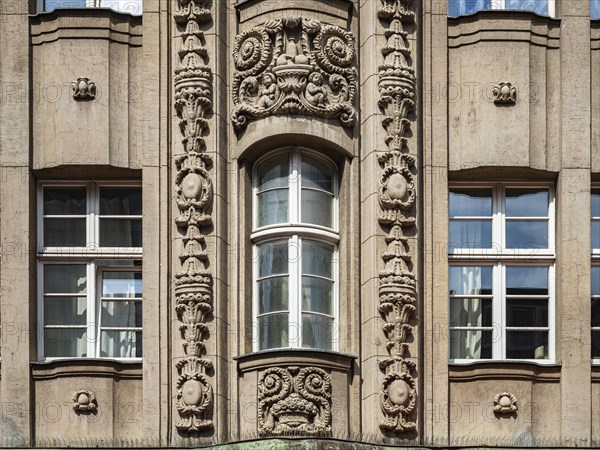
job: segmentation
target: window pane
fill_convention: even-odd
[[[473,266],[450,266],[449,271],[449,275],[450,295],[492,295],[492,266],[486,266],[481,267]]]
[[[592,266],[591,271],[591,294],[594,295],[600,295],[600,266]]]
[[[317,275],[328,278],[333,279],[333,275],[334,255],[335,247],[329,244],[303,239],[302,242],[302,273],[305,274]]]
[[[595,299],[593,300],[592,301],[592,327],[600,327],[600,299]]]
[[[332,195],[318,191],[302,189],[302,202],[301,206],[302,210],[302,217],[301,221],[304,223],[311,224],[320,225],[332,228],[333,226],[333,204],[334,198]]]
[[[334,192],[333,179],[333,173],[331,168],[325,163],[317,159],[304,154],[303,153],[302,158],[301,176],[302,174],[302,188],[312,188],[321,189],[332,193]]]
[[[334,322],[332,318],[311,314],[302,314],[302,347],[316,348],[324,350],[332,350],[335,337]]]
[[[596,19],[600,18],[600,0],[591,0],[590,9],[590,15],[592,19]]]
[[[507,285],[506,290],[506,295],[548,295],[548,267],[522,266],[510,266],[506,268],[506,281]]]
[[[44,221],[44,245],[47,247],[86,247],[86,219],[52,219],[46,218]]]
[[[492,331],[468,330],[470,331],[458,330],[450,331],[450,359],[490,359],[492,356]]]
[[[264,280],[258,282],[259,298],[259,314],[277,311],[284,311],[288,309],[288,277],[278,277]]]
[[[548,327],[548,300],[508,299],[507,299],[507,327]]]
[[[275,190],[262,193],[258,195],[258,227],[288,222],[288,189],[283,190]]]
[[[82,294],[86,294],[86,265],[66,265],[68,264],[54,265],[46,264],[44,267],[44,293],[61,293]]]
[[[600,359],[600,331],[594,330],[592,332],[592,358],[595,359]]]
[[[100,219],[100,247],[142,247],[142,220],[136,219]]]
[[[547,189],[518,188],[519,189],[511,188],[506,190],[506,217],[548,217],[548,212],[549,197]]]
[[[82,8],[86,7],[86,0],[45,0],[45,12],[50,12],[58,8]]]
[[[548,248],[548,221],[511,220],[506,220],[506,248],[513,249],[544,249]]]
[[[100,353],[100,357],[127,358],[142,357],[142,333],[138,331],[101,331]]]
[[[44,325],[87,325],[87,301],[86,297],[76,297],[44,297]]]
[[[44,357],[87,357],[87,334],[85,328],[70,329],[66,328],[49,328],[44,330]]]
[[[134,15],[142,15],[142,0],[100,0],[100,6],[103,7],[110,8],[116,11],[124,13],[128,13]]]
[[[534,12],[541,15],[548,15],[548,0],[506,0],[506,9],[510,9],[523,10]]]
[[[593,220],[591,224],[591,245],[592,249],[600,249],[600,221],[596,220]]]
[[[481,10],[490,9],[492,0],[448,0],[448,16],[454,17],[474,13]]]
[[[278,188],[288,188],[289,166],[289,162],[288,155],[282,155],[269,159],[261,164],[257,172],[258,179],[257,182],[257,188],[259,192],[269,189]]]
[[[142,215],[142,193],[141,188],[114,188],[100,188],[100,215]]]
[[[600,189],[592,189],[591,194],[591,213],[592,217],[600,217]]]
[[[101,322],[101,327],[142,327],[142,303],[139,301],[127,301],[120,300],[116,301],[102,301]]]
[[[450,299],[450,326],[452,327],[456,326],[483,327],[492,327],[492,299]]]
[[[142,272],[112,271],[104,271],[102,276],[103,280],[102,289],[102,297],[135,297],[142,298]]]
[[[333,306],[333,290],[334,286],[333,282],[316,278],[303,276],[302,279],[302,311],[308,311],[317,312],[330,315],[334,315]]]
[[[452,220],[449,224],[449,247],[458,249],[477,248],[492,248],[492,221],[491,220]]]
[[[469,217],[480,216],[488,217],[492,215],[492,189],[452,189],[449,194],[449,213],[450,217],[463,216]]]
[[[259,278],[277,274],[288,274],[288,247],[289,243],[286,239],[285,241],[268,242],[258,246],[259,268]]]
[[[506,357],[510,359],[548,359],[548,331],[507,331],[507,336]]]
[[[288,313],[284,314],[277,314],[260,317],[258,318],[259,350],[272,348],[289,347]]]
[[[44,193],[44,215],[86,215],[86,188],[55,188],[45,187],[43,191]]]

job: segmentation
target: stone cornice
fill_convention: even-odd
[[[452,382],[466,382],[482,380],[517,380],[556,383],[560,381],[561,373],[561,365],[540,365],[528,363],[510,362],[491,362],[466,365],[449,365],[449,380]]]
[[[275,349],[246,354],[234,358],[238,363],[238,368],[241,373],[277,366],[284,364],[290,366],[296,365],[301,366],[312,366],[349,372],[357,358],[355,355],[345,353],[333,352],[305,349]]]
[[[142,362],[124,362],[113,360],[95,359],[86,359],[84,360],[59,360],[47,362],[39,362],[31,363],[31,371],[33,380],[44,380],[69,377],[111,377],[117,379],[142,379]]]

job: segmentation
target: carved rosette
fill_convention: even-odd
[[[233,83],[233,99],[235,106],[231,117],[236,130],[244,130],[249,120],[258,119],[281,114],[303,114],[329,119],[338,119],[344,127],[353,127],[356,117],[354,105],[357,88],[357,73],[354,65],[355,57],[354,34],[339,27],[324,24],[316,20],[299,17],[287,17],[267,22],[263,25],[243,32],[236,37],[233,54],[236,71]]]
[[[80,77],[75,81],[71,83],[73,94],[73,99],[80,101],[94,100],[96,97],[97,88],[95,83],[88,78],[84,77]]]
[[[212,363],[204,357],[206,350],[204,341],[209,337],[206,322],[213,309],[213,282],[205,247],[204,229],[211,224],[210,212],[213,200],[213,186],[208,172],[212,165],[212,159],[206,152],[205,136],[210,130],[205,116],[212,110],[212,75],[207,63],[208,57],[203,42],[202,25],[211,21],[211,12],[207,6],[211,0],[178,0],[174,18],[181,37],[181,46],[178,53],[179,62],[174,74],[174,105],[178,115],[184,153],[176,158],[175,196],[179,214],[174,220],[182,236],[183,250],[179,255],[180,268],[175,274],[176,314],[181,323],[180,328],[185,356],[177,362],[176,405],[180,417],[175,426],[182,432],[193,432],[212,428],[213,391],[208,374],[212,369]]]
[[[387,250],[382,254],[384,266],[379,275],[379,311],[385,320],[383,329],[388,341],[386,346],[389,356],[381,361],[379,365],[384,377],[381,389],[381,406],[385,419],[379,424],[382,430],[401,433],[415,430],[417,410],[416,363],[408,359],[411,355],[409,343],[417,313],[417,290],[410,247],[407,236],[410,231],[413,235],[416,222],[416,193],[415,180],[417,173],[416,157],[412,155],[408,143],[412,132],[411,125],[415,117],[416,78],[408,38],[410,32],[415,33],[415,13],[409,9],[412,5],[412,0],[379,0],[381,4],[378,15],[385,29],[386,45],[381,49],[385,60],[379,68],[379,106],[384,114],[383,126],[387,132],[386,143],[388,149],[378,158],[383,171],[379,181],[380,223],[386,233]]]
[[[301,368],[293,366],[287,368],[271,367],[260,374],[258,387],[259,395],[258,413],[259,417],[258,431],[260,436],[297,434],[304,435],[326,434],[331,432],[331,384],[330,375],[320,368],[312,367]]]
[[[97,410],[97,402],[95,394],[91,391],[87,390],[78,390],[73,393],[72,397],[73,403],[73,409],[78,412],[93,412]]]
[[[494,102],[495,104],[506,105],[512,105],[516,104],[517,98],[517,91],[516,87],[509,82],[499,82],[494,86],[492,90]]]
[[[493,409],[496,414],[511,414],[516,413],[518,409],[516,396],[514,394],[507,392],[503,392],[498,394],[494,398],[494,404]]]

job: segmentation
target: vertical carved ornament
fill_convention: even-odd
[[[258,386],[259,394],[259,402],[258,409],[259,419],[258,430],[260,436],[300,434],[304,435],[325,434],[331,432],[331,382],[330,375],[322,369],[314,367],[299,368],[295,366],[285,368],[275,367],[268,369],[261,373]]]
[[[205,135],[209,132],[206,116],[212,109],[212,77],[201,27],[211,21],[211,12],[207,5],[210,0],[176,0],[174,19],[182,40],[178,55],[178,65],[174,73],[174,105],[178,116],[184,152],[175,158],[176,174],[175,183],[176,203],[180,213],[175,220],[182,237],[183,251],[179,254],[180,268],[175,274],[176,315],[181,322],[180,328],[185,356],[177,363],[176,404],[179,415],[176,426],[181,432],[192,432],[213,428],[212,415],[213,394],[208,372],[212,370],[212,362],[204,357],[206,353],[205,340],[208,336],[206,319],[213,309],[213,281],[205,248],[204,229],[211,224],[210,212],[213,199],[213,187],[208,171],[212,165],[212,159],[206,152]]]
[[[416,375],[416,365],[410,358],[409,337],[412,333],[417,311],[417,289],[408,237],[416,234],[416,205],[415,178],[417,174],[416,157],[412,155],[408,143],[411,133],[411,123],[416,117],[416,79],[408,36],[416,31],[415,13],[409,9],[412,5],[412,0],[380,0],[379,18],[385,28],[386,43],[382,49],[385,61],[379,68],[379,106],[385,115],[383,126],[387,133],[386,141],[387,151],[378,159],[383,171],[380,178],[379,195],[381,210],[379,221],[386,234],[387,249],[382,256],[384,268],[380,273],[379,295],[380,303],[379,310],[386,322],[383,329],[387,338],[387,349],[389,356],[381,361],[379,365],[384,375],[381,393],[381,403],[384,419],[380,424],[380,429],[395,432],[408,432],[416,429],[417,402]]]

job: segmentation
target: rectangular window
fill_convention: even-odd
[[[478,11],[487,10],[506,10],[529,11],[546,16],[555,17],[555,0],[448,0],[448,15],[451,17],[472,14]]]
[[[81,8],[108,8],[118,12],[131,14],[134,15],[142,15],[142,0],[38,0],[37,7],[38,12],[50,12],[56,9]]]
[[[133,184],[109,184],[85,183],[68,185],[45,183],[39,189],[39,211],[38,288],[40,299],[38,308],[41,338],[38,350],[41,359],[90,357],[95,358],[140,358],[142,354],[142,330],[141,223],[142,219],[141,200],[141,187]]]
[[[553,191],[551,186],[483,184],[451,187],[449,194],[449,349],[451,362],[457,363],[475,360],[526,360],[552,362],[554,353],[554,296],[553,291],[554,257],[554,222]]]
[[[600,188],[594,187],[591,191],[591,244],[592,256],[591,279],[591,328],[591,353],[592,363],[596,364],[600,364]]]
[[[591,19],[599,19],[600,17],[600,0],[591,0],[590,5],[590,15]]]

